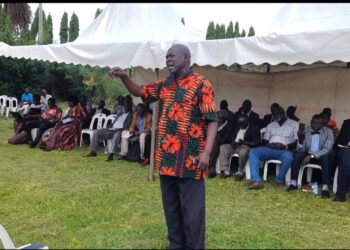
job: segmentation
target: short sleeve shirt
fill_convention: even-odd
[[[185,178],[202,179],[206,177],[207,170],[203,171],[197,165],[193,164],[193,159],[203,151],[206,144],[206,138],[207,124],[213,121],[217,121],[216,106],[214,99],[214,92],[210,82],[198,73],[193,73],[191,69],[187,74],[180,79],[176,79],[171,75],[166,78],[143,87],[145,101],[151,102],[159,100],[158,120],[157,127],[155,159],[155,166],[160,175],[164,175]]]
[[[289,119],[287,119],[283,124],[281,127],[277,121],[275,121],[271,123],[267,126],[267,131],[264,136],[264,139],[269,141],[269,143],[280,143],[284,145],[287,145],[292,143],[296,140],[298,139],[298,135],[299,125],[296,121]]]

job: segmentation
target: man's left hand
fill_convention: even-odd
[[[302,166],[303,166],[307,164],[311,161],[312,157],[311,159],[311,155],[307,155],[302,162]]]
[[[208,152],[204,151],[199,155],[199,157],[195,158],[199,160],[198,166],[201,170],[205,170],[209,167],[209,163],[210,155]]]

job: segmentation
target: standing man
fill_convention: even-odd
[[[159,101],[159,116],[157,134],[157,145],[155,153],[155,160],[156,168],[160,175],[160,182],[164,211],[168,229],[169,249],[203,249],[205,241],[205,192],[204,179],[207,174],[209,160],[217,130],[217,124],[216,105],[214,99],[214,93],[210,82],[198,73],[191,72],[190,64],[191,54],[187,47],[176,43],[166,53],[166,65],[171,75],[147,86],[138,86],[123,70],[118,67],[113,68],[109,73],[110,76],[120,77],[127,88],[133,95],[144,97],[148,102]]]
[[[42,109],[45,110],[45,109],[48,105],[48,100],[52,97],[49,93],[48,95],[46,89],[42,89],[41,93],[41,97],[40,102],[42,106]]]

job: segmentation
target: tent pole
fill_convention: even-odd
[[[157,102],[153,104],[152,124],[151,141],[151,147],[150,164],[148,180],[150,181],[154,181],[155,179],[154,173],[155,159],[155,140],[156,126],[158,118],[157,116],[158,112],[158,102]],[[159,70],[158,68],[155,70],[156,74],[156,78],[158,81],[159,75]]]

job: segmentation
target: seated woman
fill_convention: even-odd
[[[82,107],[79,103],[78,97],[74,96],[70,96],[68,99],[69,110],[67,115],[57,124],[52,132],[46,137],[42,139],[42,142],[40,147],[46,151],[50,151],[54,149],[65,150],[71,150],[75,145],[79,145],[80,135],[81,132],[82,122],[87,116],[86,109]]]
[[[14,129],[15,135],[16,135],[23,131],[24,129],[25,122],[33,120],[39,120],[41,113],[40,95],[36,94],[34,94],[33,99],[33,104],[30,105],[27,113],[21,115],[15,119],[14,120]]]

